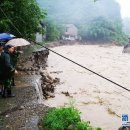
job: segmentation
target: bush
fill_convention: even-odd
[[[47,114],[45,116],[42,121],[42,123],[44,130],[69,130],[69,126],[72,126],[71,130],[96,130],[93,128],[92,128],[88,122],[82,122],[80,116],[80,112],[76,109],[73,107],[65,107],[63,108],[56,108],[49,110]],[[95,129],[97,130],[101,130],[100,128]]]
[[[46,19],[46,20],[43,21],[43,23],[45,26],[46,41],[56,41],[60,39],[64,30],[64,28],[62,27],[63,26],[58,23],[57,22]]]
[[[67,129],[70,124],[73,124],[79,122],[81,120],[79,115],[79,111],[73,108],[56,108],[58,109],[53,109],[49,111],[43,120],[44,130],[63,130]]]

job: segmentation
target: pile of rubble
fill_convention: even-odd
[[[42,71],[40,72],[41,78],[41,86],[44,98],[47,99],[51,97],[52,98],[54,98],[55,97],[53,93],[54,93],[55,88],[58,83],[60,83],[60,79],[58,78],[53,79],[47,71]]]

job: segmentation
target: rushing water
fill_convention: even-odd
[[[44,104],[43,94],[42,90],[41,85],[40,77],[34,80],[36,81],[35,84],[35,88],[37,96],[38,102],[40,104]]]
[[[82,119],[90,122],[95,127],[101,127],[105,130],[117,130],[121,125],[121,114],[126,113],[130,115],[130,93],[107,81],[76,65],[56,55],[57,54],[50,53],[48,61],[48,70],[51,72],[52,76],[57,77],[61,79],[61,84],[57,86],[55,93],[56,97],[52,99],[45,101],[46,105],[58,107],[70,104],[70,102],[73,98],[75,106],[82,112]],[[122,47],[112,46],[87,45],[76,45],[74,46],[65,46],[53,48],[53,50],[73,60],[94,71],[130,89],[130,54],[122,54]],[[70,96],[65,96],[64,92],[69,92]],[[52,73],[56,71],[60,73]]]

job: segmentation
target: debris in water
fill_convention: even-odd
[[[53,72],[49,72],[51,73],[60,74],[58,73],[63,73],[63,71],[51,71]]]
[[[62,92],[62,95],[63,93],[66,97],[67,96],[71,97],[69,92],[68,91],[66,92]]]

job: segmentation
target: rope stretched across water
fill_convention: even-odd
[[[35,43],[48,50],[54,53],[67,60],[85,69],[98,76],[116,85],[119,87],[124,89],[130,92],[130,89],[128,89],[125,87],[111,80],[110,79],[103,76],[95,72],[90,69],[89,69],[86,67],[68,58],[56,52],[51,49],[50,49],[47,47],[35,42]],[[33,40],[33,42],[34,42],[34,41]]]

